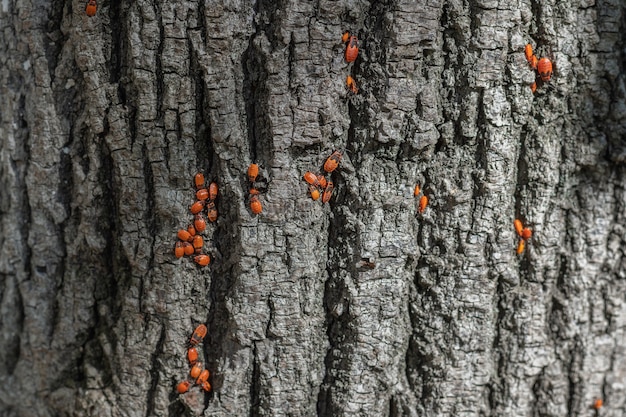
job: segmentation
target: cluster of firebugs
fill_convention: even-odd
[[[334,184],[331,178],[327,178],[322,174],[316,174],[308,170],[304,175],[304,179],[309,185],[309,191],[310,195],[313,200],[318,200],[321,194],[323,204],[329,202],[334,188]],[[326,173],[330,174],[338,167],[343,155],[339,151],[335,151],[325,161],[323,168]]]
[[[189,341],[189,345],[187,351],[187,357],[189,364],[191,367],[188,378],[180,382],[177,386],[177,392],[181,394],[186,393],[194,383],[202,388],[206,392],[211,392],[211,386],[208,381],[210,374],[210,372],[202,366],[204,365],[199,361],[199,356],[198,347],[203,340],[207,333],[207,328],[204,324],[200,324],[195,329]]]
[[[202,249],[204,245],[204,240],[201,234],[206,228],[206,222],[202,214],[202,212],[206,206],[207,212],[207,219],[211,222],[216,222],[218,215],[215,203],[218,193],[218,188],[217,183],[211,182],[208,188],[205,188],[205,181],[203,173],[197,173],[194,178],[194,182],[196,189],[196,201],[190,206],[190,212],[194,215],[194,219],[193,223],[188,225],[187,229],[180,229],[177,233],[178,240],[175,245],[175,257],[180,258],[186,255],[190,256],[194,255],[193,259],[195,263],[201,266],[208,266],[212,258],[207,254],[202,254]]]
[[[249,204],[251,212],[256,215],[262,213],[262,204],[259,198],[262,189],[260,185],[265,179],[261,177],[258,164],[254,163],[251,163],[248,168],[247,174],[249,182]]]

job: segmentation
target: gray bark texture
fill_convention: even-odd
[[[0,0],[0,416],[622,416],[626,414],[626,7],[622,0],[386,0],[267,0],[133,1],[100,0],[96,16],[86,17],[84,0]],[[172,255],[177,231],[192,221],[193,175],[200,171],[220,185],[219,220],[203,232],[214,260],[206,269]],[[198,323],[208,324],[200,358],[211,372],[212,393],[195,388],[180,396],[175,386],[187,376],[186,343]],[[319,171],[333,149],[345,153],[339,169],[332,174],[336,189],[329,205],[310,199],[303,177],[305,170]],[[529,86],[536,76],[523,55],[526,42],[555,62],[553,79],[532,94]],[[246,171],[249,163],[258,162],[268,183],[260,216],[249,212]],[[359,36],[361,50],[355,63],[346,64],[341,36],[346,29]],[[515,217],[535,230],[524,253],[516,255]],[[419,182],[432,202],[421,215],[412,187]],[[344,86],[350,73],[360,90],[355,96]],[[592,409],[597,398],[605,400],[601,410]]]

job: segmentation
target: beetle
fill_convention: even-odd
[[[355,79],[349,75],[348,75],[346,79],[346,86],[353,92],[351,93],[357,94],[358,92],[358,90]]]
[[[207,205],[207,217],[210,222],[214,222],[217,220],[218,214],[214,201],[210,201]]]
[[[184,241],[188,241],[190,240],[192,236],[190,232],[186,230],[182,229],[180,229],[177,234],[177,236],[180,240]]]
[[[218,186],[216,182],[211,182],[210,184],[208,193],[209,197],[210,200],[213,201],[217,198],[218,192]]]
[[[539,60],[539,61],[537,65],[537,70],[542,81],[546,82],[550,81],[552,74],[552,63],[549,58],[544,57]]]
[[[249,165],[247,173],[249,181],[252,183],[255,181],[258,176],[259,172],[259,167],[257,164],[253,163]]]
[[[196,193],[196,198],[200,201],[204,201],[208,199],[209,197],[209,191],[205,188],[201,188],[203,189],[199,189]]]
[[[322,201],[323,203],[327,203],[330,199],[332,197],[332,193],[334,189],[334,185],[332,181],[333,180],[328,180],[326,188],[324,190],[322,197]]]
[[[250,199],[250,207],[251,211],[255,214],[260,214],[262,211],[262,205],[257,195],[252,195]]]
[[[184,256],[184,253],[183,242],[179,241],[177,241],[175,245],[175,254],[176,258],[180,258]]]
[[[524,239],[520,239],[519,244],[518,242],[517,253],[518,255],[522,253],[524,253],[523,252],[525,248],[525,241]]]
[[[205,202],[203,201],[196,201],[190,208],[191,213],[194,214],[198,214],[204,208]]]
[[[194,227],[197,231],[198,232],[203,232],[206,228],[206,223],[204,219],[201,214],[196,214],[194,218]]]
[[[326,178],[322,175],[317,175],[317,180],[318,178],[319,185],[321,189],[325,189],[327,184],[327,182]]]
[[[334,171],[338,166],[342,158],[342,154],[338,151],[334,151],[327,159],[324,164],[324,170],[329,173]]]
[[[208,255],[203,254],[201,255],[196,255],[194,258],[194,262],[201,266],[207,266],[210,262],[210,256]]]
[[[603,407],[603,400],[598,398],[594,402],[593,408],[596,410],[598,410]]]
[[[205,188],[204,187],[205,183],[205,179],[203,174],[201,173],[196,173],[194,177],[194,182],[197,189]]]
[[[537,69],[538,61],[538,60],[537,56],[533,53],[533,49],[531,45],[527,44],[525,48],[525,56],[529,64],[533,69]]]
[[[207,333],[207,327],[203,324],[201,324],[197,326],[192,335],[189,342],[191,346],[195,346],[199,344],[203,340]]]
[[[181,381],[177,386],[177,392],[180,394],[186,393],[189,389],[191,385],[192,384],[188,381]]]
[[[359,50],[358,45],[358,40],[357,36],[349,36],[345,52],[345,58],[346,62],[351,63],[349,62],[354,62],[357,58]]]
[[[188,242],[183,242],[182,244],[183,246],[184,254],[188,256],[192,255],[194,252],[195,251],[192,244]]]
[[[319,186],[320,184],[317,175],[310,171],[305,172],[305,173],[303,177],[306,182],[311,185],[315,186]]]
[[[87,16],[91,17],[95,15],[97,10],[97,4],[96,0],[88,0],[85,9]]]
[[[531,44],[527,44],[525,47],[525,56],[528,62],[528,63],[532,65],[532,59],[534,55],[532,46]]]
[[[538,61],[539,61],[537,57],[533,52],[533,48],[532,48],[531,44],[527,44],[525,48],[525,56],[529,64],[533,69],[537,69]]]
[[[419,213],[423,213],[425,210],[428,204],[429,200],[427,196],[423,195],[420,199],[419,204]]]
[[[196,348],[194,347],[190,347],[187,351],[187,357],[190,364],[190,365],[195,366],[198,361],[198,352]]]
[[[196,253],[199,254],[201,249],[203,245],[203,239],[201,235],[197,235],[195,236],[194,236],[192,244]]]
[[[203,366],[202,363],[198,362],[193,365],[189,372],[190,377],[194,379],[198,378],[201,374],[203,370]]]
[[[313,200],[318,200],[320,196],[320,192],[318,188],[317,187],[313,185],[309,185],[309,192]]]
[[[522,224],[521,220],[517,219],[515,219],[514,222],[514,227],[517,234],[521,237],[522,237],[523,224]]]

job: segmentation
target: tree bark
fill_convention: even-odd
[[[625,4],[618,0],[542,1],[448,0],[348,1],[101,1],[95,17],[86,17],[83,2],[4,0],[0,4],[0,411],[1,416],[590,416],[595,399],[603,398],[602,416],[618,416],[626,413],[626,171]],[[172,255],[177,231],[193,221],[188,209],[194,198],[193,175],[199,171],[219,183],[218,220],[204,234],[214,261],[206,269]],[[198,322],[208,326],[200,357],[212,374],[210,395],[195,387],[181,396],[174,387],[187,376],[186,343]],[[339,169],[331,175],[336,187],[329,205],[310,199],[302,175],[308,170],[319,172],[333,149],[344,152]],[[523,57],[526,42],[555,63],[554,76],[533,95],[529,86],[537,76]],[[251,162],[259,163],[267,183],[258,217],[249,211],[246,171]],[[513,219],[519,218],[535,232],[523,254],[517,255]],[[340,36],[346,29],[359,36],[359,58],[347,65]],[[412,191],[417,183],[432,202],[421,215]],[[344,87],[347,74],[354,76],[360,90],[355,96]]]

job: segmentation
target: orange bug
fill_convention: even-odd
[[[325,189],[324,190],[322,197],[322,201],[323,203],[327,203],[330,199],[332,195],[333,189],[334,191],[334,186],[333,181],[329,180]]]
[[[197,364],[198,360],[198,352],[196,348],[194,347],[190,347],[187,351],[187,357],[189,362],[192,366]]]
[[[259,167],[257,164],[253,163],[248,168],[247,174],[248,176],[249,181],[252,183],[255,181],[258,176],[259,171]]]
[[[531,238],[532,236],[532,230],[529,228],[524,228],[521,233],[521,237],[525,240],[527,240]]]
[[[195,236],[196,234],[196,230],[193,224],[189,224],[187,229],[188,233],[192,236]],[[189,242],[192,239],[188,239]]]
[[[210,392],[212,388],[209,382],[208,381],[204,381],[202,384],[202,389],[206,392]]]
[[[522,220],[516,219],[514,221],[514,227],[517,234],[521,237],[522,235],[523,225],[521,221]]]
[[[190,240],[192,236],[190,232],[189,234],[189,231],[182,229],[180,229],[177,234],[178,238],[183,241],[188,241]]]
[[[254,195],[250,198],[250,207],[251,211],[255,214],[260,214],[262,211],[262,205],[260,201],[259,200],[258,196]]]
[[[415,186],[414,191],[414,195],[416,198],[419,194],[421,190],[420,186],[419,185],[419,184]]]
[[[593,408],[596,410],[598,410],[603,407],[603,400],[601,399],[596,399],[594,402]]]
[[[196,201],[190,208],[190,210],[192,214],[196,214],[200,212],[204,207],[204,201]]]
[[[193,366],[190,370],[189,374],[191,378],[195,379],[199,377],[203,370],[203,366],[202,363],[198,362],[193,365]]]
[[[96,0],[88,0],[85,9],[87,16],[91,17],[95,15],[97,10],[97,4]]]
[[[428,204],[429,200],[427,196],[423,195],[420,199],[419,204],[419,213],[423,213],[425,210]]]
[[[217,220],[218,214],[214,201],[210,201],[207,206],[207,217],[210,222],[214,222]]]
[[[338,151],[334,151],[327,159],[324,164],[324,170],[329,173],[335,170],[338,166],[342,158],[342,154]]]
[[[207,266],[210,262],[210,256],[208,255],[196,255],[194,258],[194,262],[201,266]]]
[[[542,80],[542,81],[546,82],[550,81],[552,74],[552,63],[548,58],[544,57],[539,60],[539,61],[537,65],[537,70]]]
[[[357,36],[349,36],[348,45],[347,43],[345,54],[345,58],[346,62],[351,63],[349,62],[354,62],[357,58],[359,50],[358,45],[358,40]]]
[[[211,182],[209,188],[209,198],[212,202],[213,201],[217,198],[218,192],[218,186],[216,182]]]
[[[525,240],[521,239],[518,244],[517,251],[518,256],[519,254],[523,253],[523,252],[525,248]]]
[[[205,183],[205,179],[203,174],[201,173],[196,173],[194,177],[194,182],[197,189],[205,188],[204,187]]]
[[[348,75],[346,79],[346,86],[353,92],[351,93],[357,94],[358,92],[358,90],[355,79],[349,75]]]
[[[529,64],[533,69],[537,69],[538,59],[535,54],[534,56],[532,45],[528,44],[527,44],[525,48],[525,56]]]
[[[197,378],[196,380],[196,384],[199,385],[203,385],[208,379],[210,375],[210,372],[206,369],[204,369]]]
[[[533,82],[530,86],[532,93],[535,93],[537,88],[537,83],[535,82]]]
[[[533,51],[532,45],[531,44],[527,44],[525,47],[525,56],[527,60],[531,65],[532,63],[532,57],[534,56]]]
[[[192,244],[194,248],[196,253],[200,253],[200,249],[202,248],[203,244],[203,239],[201,235],[197,235],[195,236],[194,236]]]
[[[318,178],[319,185],[321,189],[325,189],[327,184],[327,182],[326,178],[322,175],[317,175],[317,180]]]
[[[198,345],[203,340],[207,333],[207,327],[203,324],[201,324],[197,326],[192,335],[189,342],[192,346]]]
[[[209,191],[205,188],[201,188],[203,189],[199,189],[196,193],[196,198],[200,201],[208,200],[206,199],[209,198]]]
[[[194,252],[195,251],[192,244],[188,242],[183,242],[182,244],[183,246],[184,254],[188,256],[192,255]]]
[[[179,241],[177,241],[175,245],[175,254],[176,258],[180,258],[184,256],[184,253],[183,242]]]
[[[179,394],[181,394],[186,393],[189,389],[191,385],[192,384],[188,381],[183,381],[178,384],[176,389]]]
[[[347,30],[342,36],[342,42],[345,43],[347,42],[350,37],[350,34]]]
[[[317,175],[310,171],[306,171],[304,175],[304,180],[311,185],[315,186],[319,186],[319,181]]]
[[[249,193],[251,195],[259,195],[260,191],[254,188],[250,188]]]
[[[313,200],[318,200],[320,196],[320,192],[318,188],[312,185],[309,185],[309,192]]]
[[[206,228],[206,223],[202,216],[200,214],[196,214],[194,218],[194,226],[196,231],[197,229],[197,232],[203,232]]]

